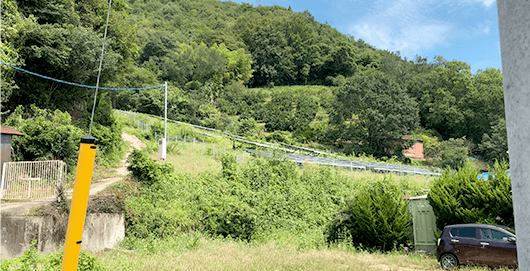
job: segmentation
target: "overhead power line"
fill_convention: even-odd
[[[0,61],[0,64],[2,64],[10,67],[19,71],[33,75],[39,77],[53,81],[65,84],[79,87],[95,89],[114,90],[120,91],[129,90],[140,90],[145,89],[160,88],[165,86],[163,85],[151,86],[147,87],[133,88],[118,88],[102,87],[92,86],[81,84],[66,81],[35,73],[12,65],[4,62]]]

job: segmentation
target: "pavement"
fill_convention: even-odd
[[[105,188],[122,179],[129,174],[127,167],[126,159],[133,149],[141,150],[146,145],[135,136],[124,133],[122,133],[122,139],[130,144],[130,148],[125,157],[121,162],[119,167],[115,168],[116,172],[119,176],[100,180],[91,184],[90,188],[89,197],[95,195],[99,192],[105,189]],[[23,200],[10,200],[8,201],[4,200],[0,201],[0,216],[24,216],[29,214],[34,209],[38,207],[55,201],[54,197],[49,199]],[[71,199],[72,195],[72,189],[66,192],[68,198]]]

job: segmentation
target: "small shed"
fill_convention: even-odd
[[[0,127],[0,154],[1,158],[0,163],[0,175],[1,177],[4,162],[11,162],[11,157],[12,141],[13,135],[17,135],[21,136],[25,134],[11,128],[5,127]]]
[[[432,206],[429,203],[426,195],[415,197],[404,197],[404,199],[410,200],[409,210],[410,210],[412,217],[412,223],[414,243],[415,251],[422,252],[432,253],[436,252],[436,240],[435,234],[437,230],[436,223],[436,218],[434,214]]]

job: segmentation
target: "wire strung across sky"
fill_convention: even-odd
[[[81,84],[66,81],[39,74],[20,68],[1,61],[0,60],[0,64],[2,64],[10,67],[17,70],[39,77],[57,82],[75,86],[80,87],[95,89],[96,89],[96,86],[92,86]],[[156,85],[158,86],[153,86],[137,88],[116,88],[102,87],[98,87],[99,89],[112,90],[122,91],[125,90],[141,90],[145,89],[160,88],[165,86],[163,85]]]

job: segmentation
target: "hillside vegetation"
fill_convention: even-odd
[[[500,173],[506,168],[496,168],[495,175],[503,178],[489,183],[476,180],[476,171],[464,170],[453,176],[447,171],[443,179],[358,172],[306,164],[300,167],[289,161],[247,156],[244,161],[234,158],[241,150],[229,148],[230,140],[213,137],[203,137],[188,126],[170,123],[168,130],[170,135],[196,137],[196,141],[180,142],[169,148],[168,159],[176,164],[158,162],[152,159],[157,156],[157,143],[154,134],[162,121],[151,119],[151,129],[140,131],[130,127],[138,125],[135,119],[147,120],[146,116],[138,114],[128,117],[116,116],[118,123],[125,126],[124,130],[143,139],[147,146],[143,152],[135,152],[129,159],[132,176],[117,183],[99,195],[102,199],[111,194],[121,202],[114,208],[109,208],[110,201],[99,201],[101,211],[122,212],[126,215],[126,238],[114,250],[98,252],[95,256],[82,252],[83,270],[173,270],[177,269],[194,270],[212,269],[219,270],[275,270],[279,269],[316,270],[352,269],[357,270],[438,270],[438,265],[433,258],[414,254],[408,255],[402,252],[402,246],[410,246],[407,202],[402,199],[403,195],[411,196],[421,194],[425,188],[432,187],[440,206],[444,205],[446,189],[458,183],[466,183],[462,190],[471,189],[464,198],[455,199],[465,209],[480,209],[481,217],[452,218],[450,212],[445,214],[441,223],[458,222],[465,218],[470,223],[489,217],[491,212],[504,219],[513,220],[506,212],[502,201],[509,191],[509,179]],[[1,261],[2,270],[55,270],[60,265],[62,252],[47,256],[40,255],[33,248],[20,258]],[[486,191],[482,186],[490,188],[492,198],[502,199],[482,211],[482,206],[472,205],[482,193],[477,194],[470,191]],[[481,268],[465,268],[462,270],[486,270]],[[195,168],[208,169],[198,173]],[[212,152],[215,145],[218,151]]]
[[[379,50],[359,39],[341,34],[329,25],[316,22],[310,11],[296,12],[277,6],[268,7],[211,0],[177,1],[155,0],[113,0],[101,84],[110,87],[132,87],[160,85],[165,81],[169,83],[168,114],[170,118],[264,139],[302,144],[357,155],[366,154],[382,159],[394,157],[406,161],[401,152],[413,142],[402,138],[405,134],[424,142],[426,155],[438,166],[458,168],[464,165],[467,156],[476,156],[492,164],[497,159],[507,159],[502,78],[500,70],[488,69],[472,74],[469,64],[456,60],[446,60],[441,56],[430,59],[419,56],[412,60],[403,58],[397,53]],[[26,1],[4,0],[2,61],[47,76],[81,84],[95,85],[99,55],[107,9],[105,1],[83,0]],[[73,125],[86,130],[92,104],[93,90],[58,83],[15,70],[4,64],[2,76],[2,114],[8,115],[21,105],[69,112]],[[159,115],[164,113],[163,91],[157,89],[123,91],[99,91],[95,121],[101,127],[99,137],[111,147],[120,139],[110,132],[118,130],[110,112],[111,107]]]

